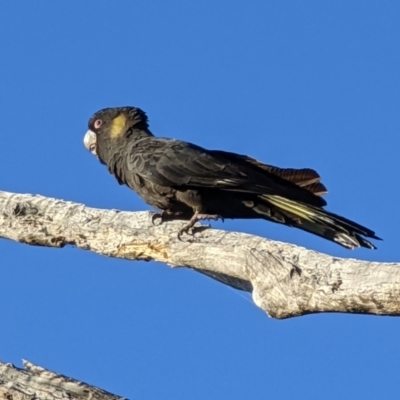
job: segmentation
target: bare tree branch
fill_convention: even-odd
[[[149,211],[135,213],[95,209],[79,204],[37,196],[0,192],[0,237],[32,245],[55,247],[72,245],[107,256],[135,260],[153,260],[165,263],[173,267],[180,266],[194,269],[230,285],[252,293],[254,302],[273,318],[285,318],[319,312],[351,312],[384,315],[400,315],[400,264],[370,262],[347,259],[335,258],[296,246],[241,233],[224,231],[200,227],[196,230],[194,238],[187,237],[182,241],[177,240],[177,231],[183,222],[175,221],[156,226],[151,224]]]
[[[23,362],[25,369],[18,368],[13,365],[0,362],[0,398],[8,400],[44,400],[67,399],[85,400],[89,399],[96,400],[123,400],[122,397],[114,395],[96,387],[87,384],[50,371],[24,360]]]

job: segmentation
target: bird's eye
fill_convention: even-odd
[[[89,147],[89,151],[92,153],[95,153],[96,151],[96,146],[95,144],[91,144]]]
[[[99,129],[101,126],[103,121],[101,119],[97,119],[94,123],[94,127],[95,129]]]

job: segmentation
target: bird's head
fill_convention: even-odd
[[[88,123],[88,129],[84,137],[84,145],[94,155],[103,160],[102,153],[107,152],[107,149],[112,148],[114,143],[128,137],[135,132],[141,132],[147,135],[151,134],[148,128],[148,118],[144,111],[138,108],[132,107],[116,107],[114,108],[107,108],[97,111],[90,119]]]

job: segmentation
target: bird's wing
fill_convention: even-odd
[[[319,207],[326,205],[325,201],[320,197],[291,181],[258,166],[254,163],[245,161],[242,156],[227,152],[230,156],[224,156],[224,152],[210,151],[189,143],[175,140],[150,137],[137,142],[130,152],[127,162],[127,167],[143,178],[159,185],[186,189],[211,188],[228,191],[258,194],[273,194]]]

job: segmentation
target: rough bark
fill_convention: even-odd
[[[11,400],[54,400],[59,399],[90,400],[122,400],[123,398],[87,384],[50,371],[24,360],[23,362],[25,369],[18,368],[11,364],[0,362],[0,399]]]
[[[271,317],[284,318],[319,312],[351,312],[381,315],[400,315],[400,264],[380,263],[336,258],[289,244],[277,242],[246,234],[198,227],[193,238],[186,236],[183,241],[178,240],[177,232],[183,221],[175,221],[156,226],[152,226],[149,212],[125,212],[90,208],[80,204],[37,196],[0,192],[0,237],[32,245],[55,247],[71,245],[107,256],[135,260],[153,260],[165,263],[173,267],[187,267],[208,275],[234,287],[251,292],[255,303]]]

